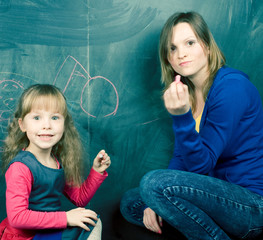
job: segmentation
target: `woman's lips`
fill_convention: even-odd
[[[186,62],[182,62],[179,64],[182,68],[184,66],[188,66],[191,62],[192,61],[184,61]]]

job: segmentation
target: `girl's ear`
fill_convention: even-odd
[[[26,129],[24,128],[22,118],[19,118],[18,121],[19,126],[22,132],[26,132]]]

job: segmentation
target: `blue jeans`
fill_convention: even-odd
[[[257,239],[263,232],[263,197],[243,187],[215,178],[198,174],[175,170],[155,170],[148,173],[142,178],[139,188],[132,189],[125,193],[121,201],[120,209],[122,214],[127,221],[137,225],[143,226],[143,212],[145,208],[145,204],[153,210],[167,222],[182,233],[188,240],[212,240],[249,239]]]

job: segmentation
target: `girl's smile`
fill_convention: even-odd
[[[42,141],[50,141],[54,135],[50,134],[40,134],[39,136]]]
[[[32,109],[23,119],[19,119],[19,125],[22,131],[26,133],[29,140],[29,145],[27,150],[32,152],[32,153],[40,151],[45,150],[51,151],[53,146],[62,138],[64,131],[64,119],[63,115],[55,111],[39,109]]]

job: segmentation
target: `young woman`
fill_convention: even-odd
[[[9,126],[8,135],[5,142],[2,158],[6,181],[6,200],[7,218],[0,225],[0,239],[70,239],[87,239],[98,218],[97,214],[93,211],[85,208],[107,175],[106,169],[110,166],[111,161],[109,156],[104,150],[100,151],[94,160],[93,165],[86,180],[82,184],[81,171],[82,152],[80,139],[67,108],[66,100],[60,91],[55,86],[44,84],[38,84],[30,87],[24,91],[18,103],[14,118]],[[60,200],[62,193],[79,208],[65,212],[60,209],[61,205]]]
[[[174,13],[166,22],[161,33],[159,50],[162,73],[162,80],[165,85],[163,98],[166,109],[170,113],[173,120],[173,129],[175,136],[174,152],[168,168],[164,170],[155,170],[146,174],[141,181],[139,188],[128,191],[123,197],[121,203],[121,212],[126,219],[135,224],[143,226],[154,232],[162,233],[162,219],[178,230],[188,239],[197,240],[218,239],[222,240],[239,239],[253,239],[261,234],[263,229],[263,113],[260,95],[246,74],[226,66],[224,56],[217,46],[207,25],[201,16],[197,12]]]

